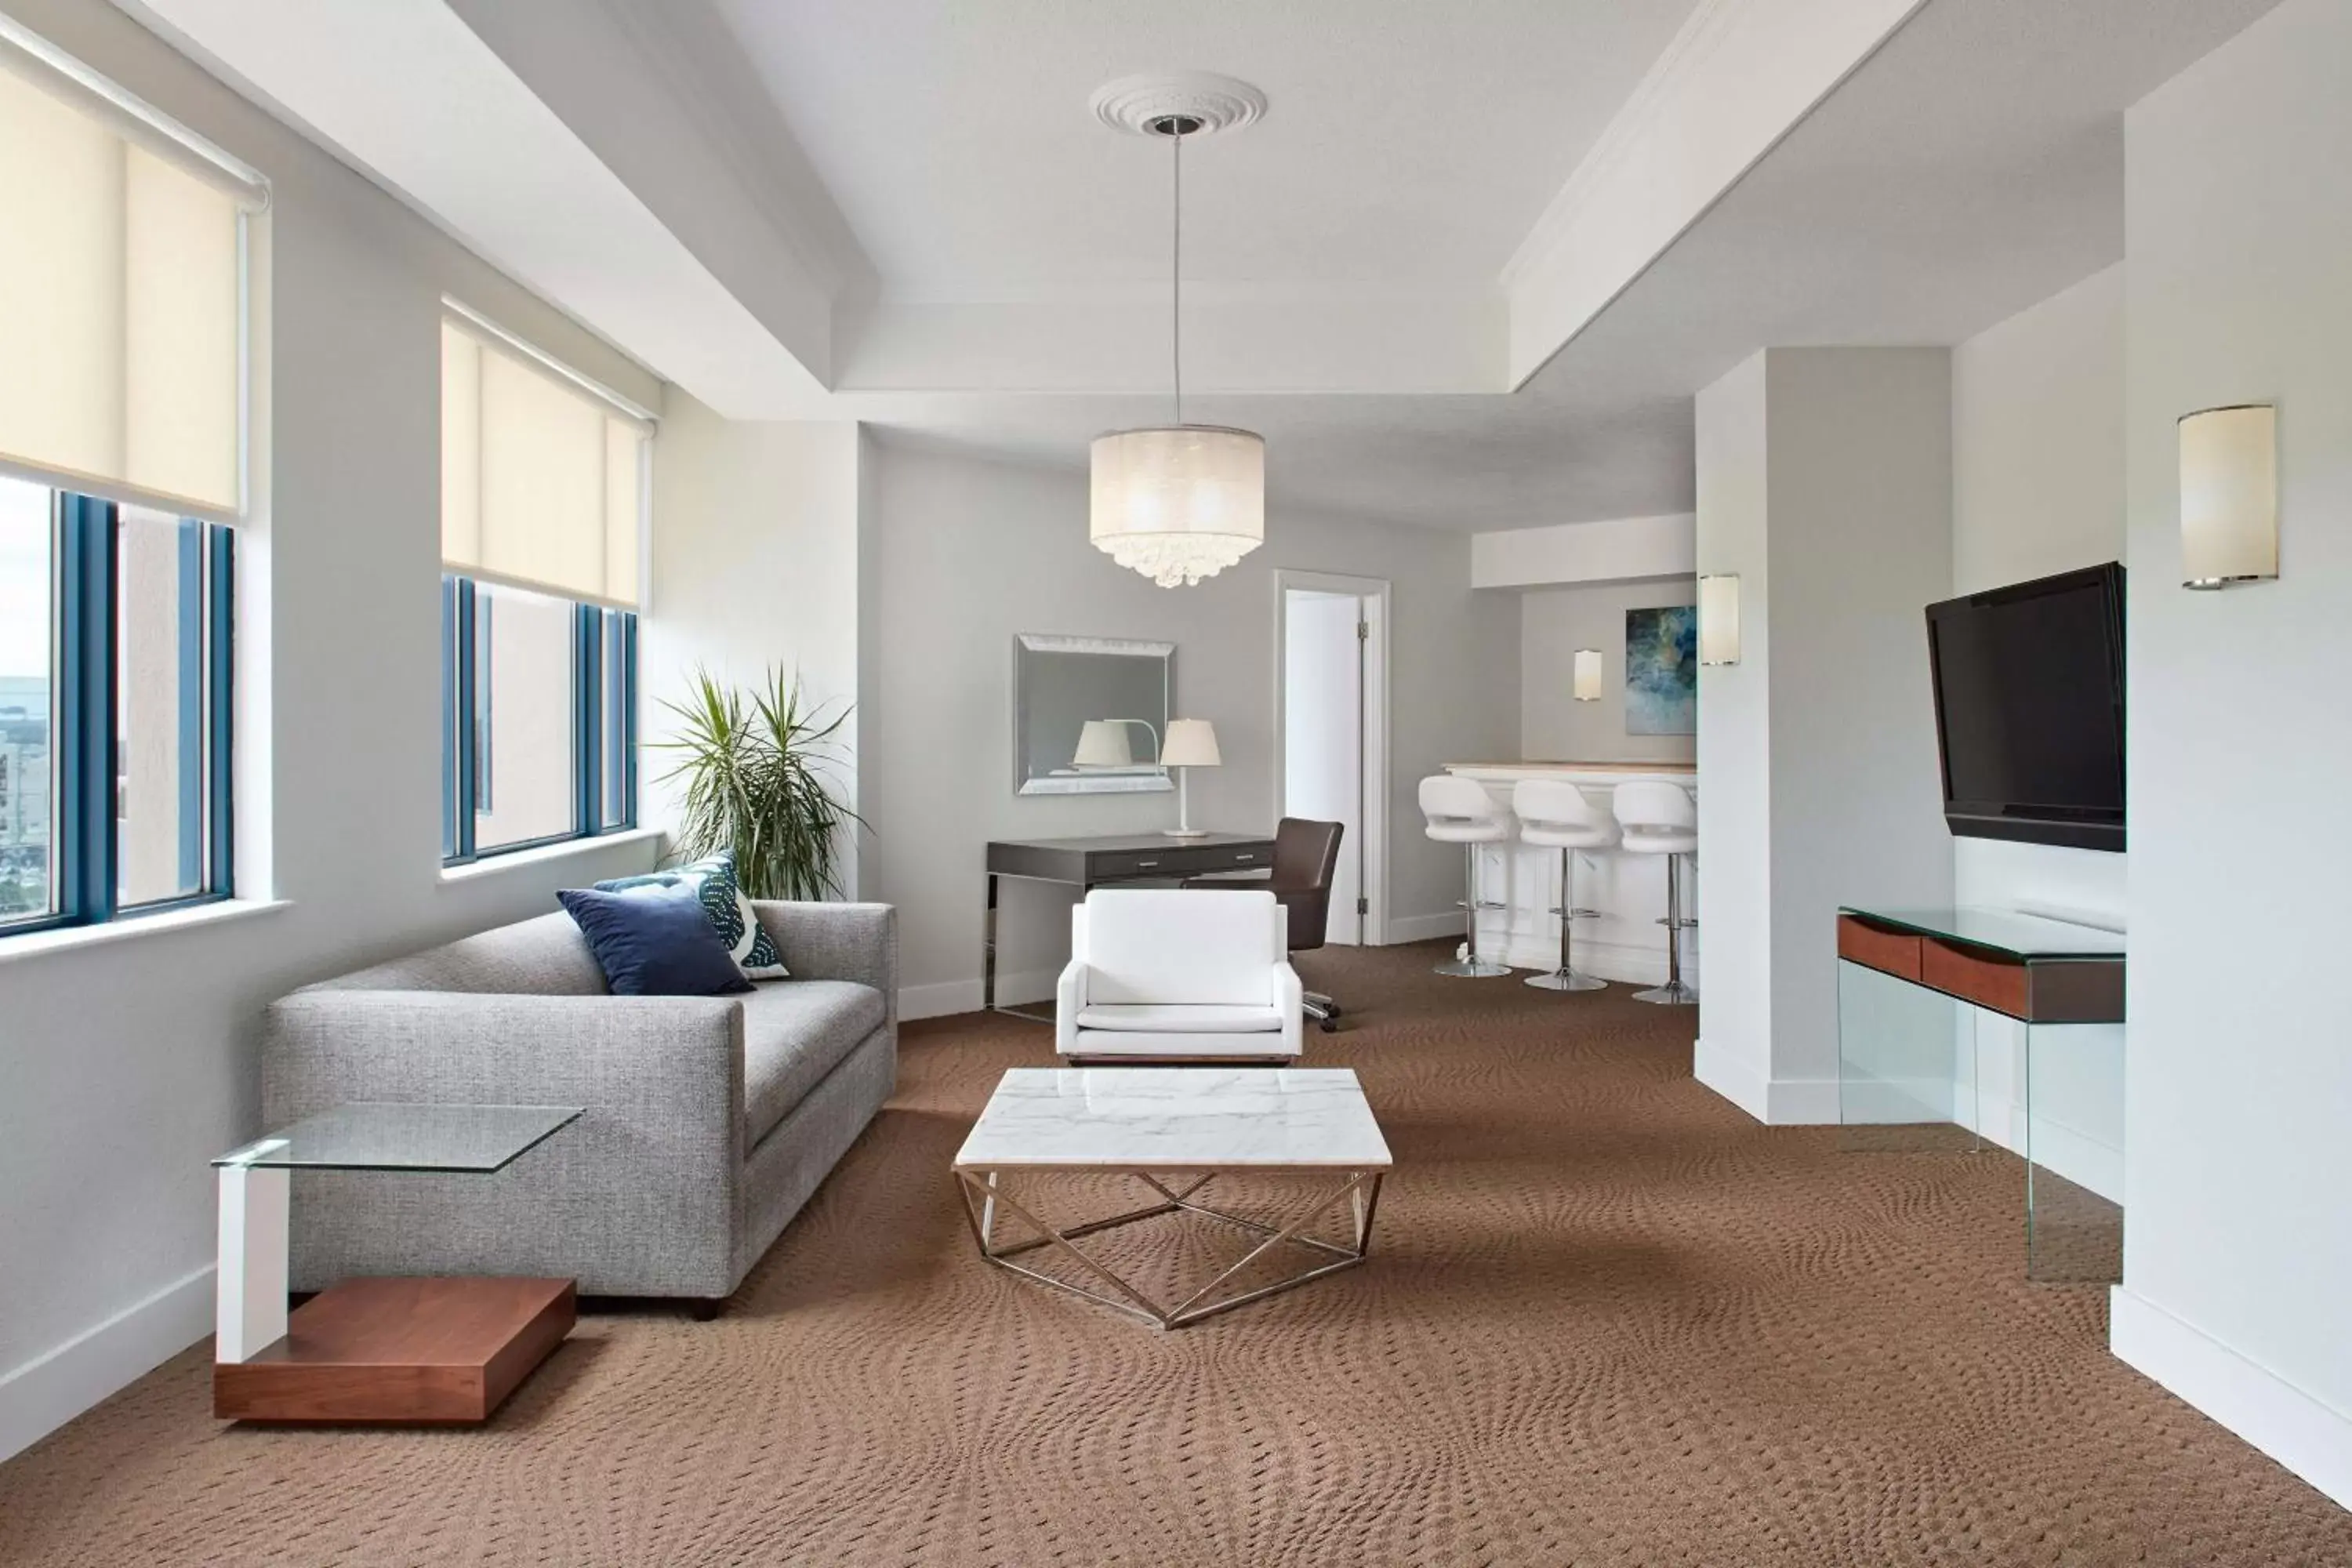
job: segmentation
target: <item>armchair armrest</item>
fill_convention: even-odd
[[[1275,1001],[1283,1017],[1283,1035],[1286,1053],[1295,1058],[1303,1055],[1304,1014],[1304,989],[1302,980],[1286,959],[1275,964]]]
[[[753,914],[774,941],[793,978],[854,981],[875,987],[884,994],[887,1025],[894,1028],[898,1021],[898,919],[895,906],[882,903],[752,900]]]
[[[1076,1048],[1076,1016],[1086,1005],[1087,965],[1084,959],[1073,958],[1066,964],[1056,980],[1055,1039],[1057,1054],[1067,1055]]]

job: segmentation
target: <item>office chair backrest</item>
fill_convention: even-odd
[[[1294,952],[1318,949],[1325,944],[1330,896],[1344,826],[1339,823],[1285,817],[1277,824],[1269,886],[1288,913],[1288,949]]]

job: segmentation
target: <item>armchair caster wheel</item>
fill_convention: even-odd
[[[1339,1026],[1335,1018],[1328,1017],[1319,1022],[1319,1031],[1325,1034],[1338,1033]]]

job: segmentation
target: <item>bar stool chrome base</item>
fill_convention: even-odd
[[[1480,958],[1464,959],[1456,958],[1443,962],[1433,967],[1433,973],[1442,975],[1456,977],[1500,977],[1513,973],[1507,965]]]
[[[1664,985],[1633,994],[1633,999],[1639,1002],[1662,1005],[1696,1005],[1700,999],[1697,992],[1679,980],[1671,980]]]
[[[1697,928],[1698,921],[1682,917],[1681,892],[1677,869],[1683,856],[1670,853],[1666,858],[1668,914],[1657,922],[1667,930],[1669,944],[1669,973],[1664,985],[1634,994],[1634,1001],[1668,1005],[1694,1005],[1699,1002],[1699,994],[1682,981],[1680,972],[1681,934],[1685,931]]]
[[[1606,989],[1608,982],[1575,970],[1560,970],[1529,977],[1524,983],[1529,986],[1541,989],[1562,992],[1583,992]]]

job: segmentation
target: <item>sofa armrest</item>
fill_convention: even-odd
[[[793,978],[852,981],[880,990],[886,1004],[886,1026],[894,1028],[898,1021],[898,962],[897,910],[890,904],[769,900],[752,900],[754,916],[774,941]]]
[[[1055,999],[1055,1031],[1057,1054],[1067,1055],[1075,1050],[1078,1013],[1086,1005],[1086,981],[1089,967],[1083,959],[1073,958],[1066,965],[1057,979]]]
[[[497,1179],[422,1175],[399,1183],[313,1172],[296,1206],[294,1263],[316,1286],[349,1273],[531,1272],[577,1276],[587,1291],[723,1297],[734,1287],[733,1254],[750,1201],[745,1174],[743,1007],[733,999],[320,989],[297,993],[268,1007],[261,1046],[264,1125],[274,1128],[348,1101],[583,1106],[584,1114]]]

